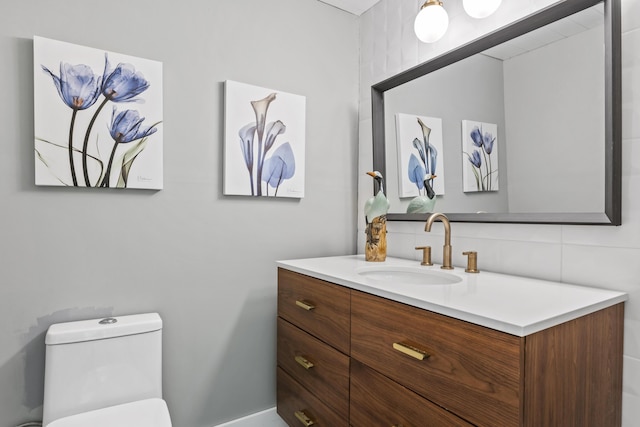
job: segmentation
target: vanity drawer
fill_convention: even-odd
[[[316,397],[299,384],[282,369],[278,367],[277,372],[277,411],[281,418],[290,426],[300,426],[302,427],[311,425],[321,427],[348,427],[348,418],[342,416],[336,413],[325,405]]]
[[[278,315],[283,318],[346,354],[349,354],[350,312],[350,290],[312,277],[279,268],[278,273]]]
[[[478,426],[519,426],[521,421],[520,407],[521,367],[523,362],[521,338],[364,293],[352,291],[352,313],[351,356],[435,403]],[[419,359],[421,350],[429,356]],[[399,350],[413,352],[413,357]]]
[[[348,417],[349,387],[349,357],[301,330],[279,317],[278,322],[278,336],[277,353],[278,365],[282,368],[308,390],[315,395],[322,398],[324,403],[345,419]]]
[[[352,358],[351,367],[351,392],[350,425],[355,426],[378,426],[385,427],[392,426],[415,427],[431,426],[446,427],[472,427],[472,425],[415,393]]]

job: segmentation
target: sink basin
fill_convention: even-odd
[[[362,276],[374,281],[394,284],[429,285],[443,285],[454,284],[462,281],[461,278],[453,274],[431,269],[416,267],[384,266],[372,266],[358,269],[357,273]]]

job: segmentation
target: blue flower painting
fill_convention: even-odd
[[[34,98],[36,185],[109,188],[161,189],[163,185],[162,174],[162,63],[39,37],[34,37]]]
[[[398,161],[399,194],[401,198],[421,196],[428,196],[430,200],[436,195],[444,195],[444,173],[442,120],[438,118],[419,116],[411,114],[397,113],[396,118]]]
[[[485,123],[465,120],[462,122],[463,160],[463,188],[465,192],[475,192],[498,191],[498,161],[497,138],[497,124]]]
[[[305,97],[227,80],[225,84],[225,119],[224,194],[229,195],[242,195],[258,197],[285,197],[302,198],[304,194],[305,106]]]

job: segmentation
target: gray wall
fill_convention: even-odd
[[[275,406],[275,370],[276,259],[355,253],[358,68],[358,18],[314,0],[182,0],[115,0],[110,2],[33,0],[3,2],[0,13],[0,78],[3,83],[0,122],[2,150],[0,157],[0,198],[2,202],[0,232],[0,427],[9,427],[41,417],[45,329],[53,322],[158,310],[164,321],[164,392],[176,427],[206,427]],[[157,192],[34,187],[32,39],[36,35],[161,61],[164,65],[164,190]],[[258,199],[222,196],[223,82],[226,78],[306,96],[307,120],[305,199]]]
[[[511,142],[507,155],[508,170],[509,212],[604,212],[604,120],[604,47],[602,40],[604,30],[601,26],[504,61],[506,136]]]

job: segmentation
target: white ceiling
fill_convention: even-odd
[[[604,5],[601,3],[592,7],[538,29],[485,51],[482,53],[495,58],[505,60],[549,44],[561,39],[566,38],[586,30],[602,26],[604,13]]]
[[[380,0],[318,0],[320,1],[359,16],[370,8]]]

